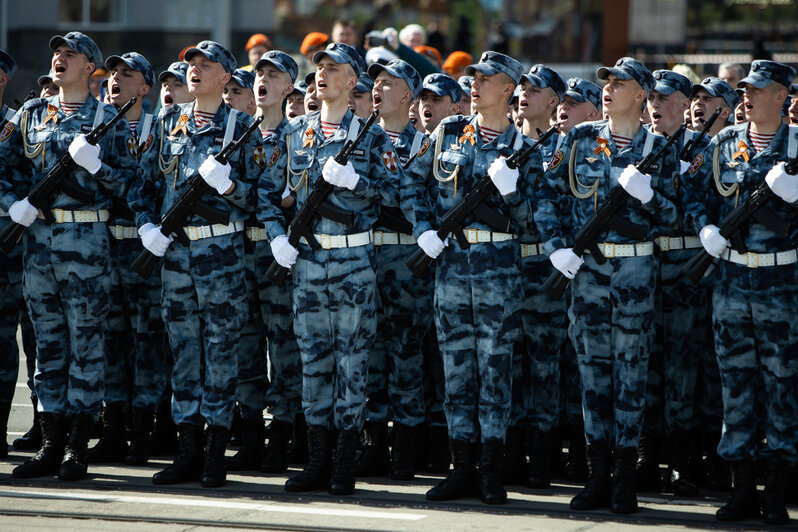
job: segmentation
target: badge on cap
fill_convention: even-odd
[[[314,142],[314,137],[315,135],[312,128],[309,126],[305,132],[305,134],[304,132],[305,138],[303,142],[303,148],[312,147]]]
[[[608,149],[609,140],[600,137],[596,137],[597,142],[598,146],[594,149],[593,153],[597,155],[603,151],[607,157],[611,157],[611,152],[609,148]]]
[[[261,146],[256,146],[253,151],[253,160],[260,168],[264,168],[266,162],[265,149]]]
[[[463,134],[458,140],[461,145],[467,141],[473,146],[475,143],[475,137],[476,129],[474,125],[469,124],[464,127]]]
[[[740,140],[738,144],[738,151],[733,154],[731,158],[736,159],[741,156],[745,162],[749,162],[748,147],[744,141]]]
[[[176,127],[169,134],[174,136],[178,132],[182,132],[185,136],[187,133],[187,125],[189,118],[187,114],[182,114],[179,118]]]

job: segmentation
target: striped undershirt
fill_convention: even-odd
[[[139,121],[138,119],[134,120],[129,120],[129,125],[131,133],[135,134],[136,133]]]
[[[392,143],[395,143],[399,137],[401,133],[402,132],[397,132],[385,129],[386,130],[384,130],[389,137]]]
[[[632,142],[633,138],[623,136],[612,133],[612,137],[619,151],[627,147]]]
[[[83,102],[79,103],[60,102],[62,112],[68,116],[73,114],[79,110],[83,106]]]
[[[502,133],[501,131],[494,130],[483,126],[479,126],[479,133],[483,143],[487,144],[492,141]]]
[[[261,129],[261,131],[262,139],[266,139],[268,138],[273,134],[274,130],[273,128],[271,129]]]
[[[327,138],[331,137],[339,127],[340,123],[333,123],[327,122],[322,120],[321,122],[322,132],[324,137]]]
[[[208,113],[200,111],[195,109],[194,114],[194,121],[197,128],[201,128],[211,122],[215,115],[215,113]]]
[[[769,146],[774,137],[775,137],[775,133],[769,134],[762,134],[756,133],[749,129],[749,136],[754,148],[755,152],[760,152]]]

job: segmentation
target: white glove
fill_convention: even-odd
[[[711,224],[702,228],[699,234],[701,243],[705,250],[712,256],[717,258],[721,255],[729,244],[728,240],[721,235],[717,226]]]
[[[359,180],[359,176],[350,162],[343,166],[337,163],[331,156],[325,163],[322,170],[322,175],[323,179],[333,185],[342,187],[350,190],[354,190]]]
[[[427,230],[419,236],[418,241],[417,239],[418,244],[427,255],[433,259],[437,258],[446,246],[448,246],[448,239],[442,240],[437,236],[437,231],[433,230]]]
[[[798,175],[791,175],[786,172],[784,167],[786,163],[780,162],[772,167],[767,174],[765,179],[767,184],[775,194],[788,203],[793,203],[798,201]]]
[[[390,27],[383,30],[383,38],[385,39],[387,47],[394,51],[398,50],[399,41],[398,38],[398,33],[396,29],[392,27]]]
[[[84,134],[81,134],[72,141],[68,149],[69,153],[77,165],[79,165],[93,175],[100,170],[102,163],[99,158],[100,150],[99,146],[89,144]]]
[[[619,183],[629,195],[637,199],[644,204],[650,202],[654,194],[650,184],[651,176],[642,174],[632,165],[628,165],[622,172],[618,180]]]
[[[573,279],[583,263],[584,263],[583,259],[576,255],[571,248],[562,248],[552,252],[549,257],[550,260],[556,269],[569,279]]]
[[[501,195],[508,195],[516,191],[516,186],[519,175],[518,169],[512,169],[508,166],[505,157],[499,157],[491,163],[488,169],[488,174]]]
[[[296,262],[298,255],[298,250],[291,245],[286,235],[280,235],[271,241],[270,247],[275,260],[280,266],[290,269]]]
[[[142,241],[142,245],[155,256],[159,257],[163,257],[170,244],[175,239],[171,236],[164,236],[161,231],[161,226],[157,226],[151,223],[147,223],[138,230],[140,236]]]
[[[39,210],[30,203],[27,197],[15,202],[10,206],[8,213],[13,222],[28,227],[34,222],[38,215]]]
[[[208,185],[213,188],[222,196],[233,184],[229,177],[231,170],[229,163],[223,165],[216,160],[214,156],[209,156],[201,165],[199,169],[200,174]]]

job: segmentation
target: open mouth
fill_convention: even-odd
[[[376,107],[380,105],[382,100],[380,95],[376,94],[374,95],[373,96],[373,103],[374,107]]]
[[[292,111],[290,111],[287,113],[287,117],[290,119],[292,119],[298,116],[299,116],[296,112]]]
[[[523,100],[523,99],[519,101],[519,108],[527,108],[528,106],[529,105],[527,100]]]
[[[268,93],[266,86],[262,85],[261,85],[258,90],[258,97],[261,98],[266,97]]]
[[[428,108],[424,108],[422,112],[422,116],[426,119],[431,119],[433,115],[432,111]]]
[[[308,108],[311,112],[319,109],[319,107],[317,103],[312,101],[308,103]]]
[[[703,118],[705,114],[704,110],[700,109],[696,109],[693,113],[694,119],[702,122],[703,124]]]
[[[316,82],[317,90],[325,89],[327,86],[325,82],[321,80],[317,80]]]
[[[166,105],[170,105],[174,103],[173,97],[169,95],[165,95],[164,98],[164,104]]]
[[[112,96],[116,96],[120,94],[121,92],[121,87],[117,86],[119,85],[115,85],[111,87],[111,94]]]
[[[568,116],[566,112],[561,112],[558,117],[559,122],[563,122],[568,120]]]
[[[651,117],[653,121],[659,121],[662,117],[661,113],[655,112],[651,114]]]
[[[190,78],[190,82],[194,84],[197,84],[201,82],[200,78],[196,76],[193,76]]]
[[[66,67],[62,65],[56,65],[54,69],[54,73],[59,74],[59,73],[63,73],[66,71]]]
[[[612,103],[612,98],[609,96],[604,96],[602,100],[604,105],[606,105]]]
[[[471,99],[474,100],[478,100],[480,97],[478,93],[472,90],[471,95]]]

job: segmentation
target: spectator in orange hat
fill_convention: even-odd
[[[431,46],[425,45],[420,45],[415,47],[414,46],[414,51],[422,55],[437,67],[440,68],[443,60],[440,52],[435,48]]]
[[[463,51],[453,51],[447,58],[442,67],[443,71],[451,77],[457,80],[460,76],[465,75],[464,68],[473,63],[473,58],[471,54]]]
[[[185,47],[181,50],[181,51],[178,56],[178,61],[184,61],[184,57],[186,52],[190,49],[195,47],[195,45],[190,45]]]
[[[256,33],[251,36],[245,45],[245,49],[248,56],[249,64],[241,68],[244,70],[252,71],[253,67],[261,57],[265,53],[269,51],[273,48],[271,41],[267,36],[261,33]]]
[[[300,47],[301,56],[292,55],[298,66],[298,75],[297,79],[301,79],[311,73],[316,71],[315,65],[312,61],[314,53],[318,51],[323,50],[330,39],[330,35],[320,32],[311,32],[305,36]]]

